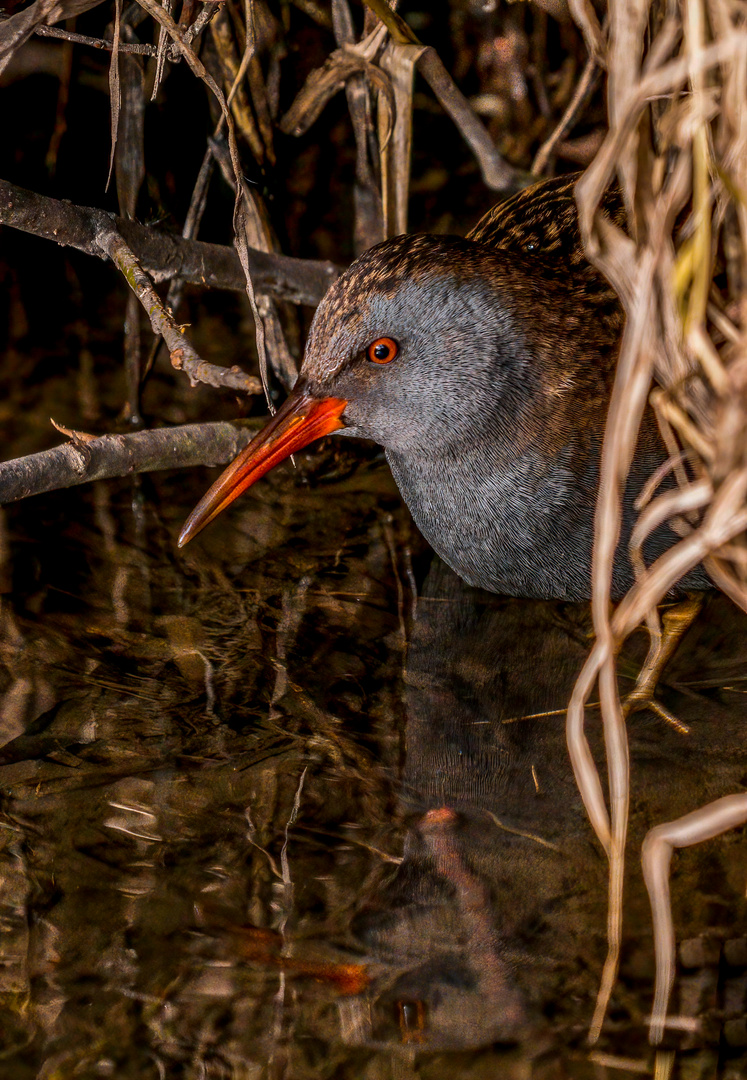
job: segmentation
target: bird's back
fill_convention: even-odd
[[[591,269],[583,250],[574,191],[580,173],[545,180],[519,192],[496,205],[486,213],[468,234],[469,239],[503,250],[515,252],[572,267],[585,274]],[[624,227],[625,219],[624,205],[618,191],[614,189],[607,193],[602,203],[602,208],[615,224]]]
[[[577,478],[577,483],[591,494],[598,482],[598,461],[606,409],[597,394],[609,398],[625,316],[615,291],[603,275],[587,260],[583,247],[574,190],[579,174],[545,180],[492,207],[468,234],[468,239],[499,251],[514,254],[524,270],[540,282],[546,296],[555,298],[549,307],[580,317],[579,329],[558,340],[556,350],[542,349],[547,366],[554,363],[577,369],[573,380],[578,389],[570,416],[547,415],[545,440],[556,425],[561,443],[565,428],[570,439],[562,453],[573,452],[575,442],[586,474]],[[613,593],[619,595],[632,584],[632,574],[625,550],[635,515],[634,502],[645,481],[667,456],[652,409],[646,407],[623,501],[623,529],[614,572]],[[601,208],[616,225],[625,227],[625,208],[618,190],[606,193]],[[663,552],[676,538],[665,525],[655,533],[647,546],[649,561]],[[710,583],[700,566],[686,580],[687,587],[704,588]],[[523,319],[540,348],[545,329],[541,320]],[[582,372],[586,365],[596,368],[597,378]],[[587,513],[593,513],[593,497],[589,500]],[[673,485],[671,478],[664,482],[663,488]]]

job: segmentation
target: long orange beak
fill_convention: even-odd
[[[243,492],[277,464],[313,441],[345,426],[340,417],[348,401],[336,398],[313,398],[305,386],[294,390],[275,416],[239,455],[212,486],[189,516],[179,536],[178,547],[183,547]]]

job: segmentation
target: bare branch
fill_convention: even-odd
[[[104,225],[115,228],[132,249],[143,268],[149,272],[157,283],[176,277],[195,284],[241,292],[245,291],[245,279],[238,256],[233,248],[184,239],[156,228],[114,217],[94,208],[81,207],[43,196],[0,180],[0,223],[100,257],[102,253],[96,242],[96,234]],[[247,252],[249,268],[258,293],[275,296],[295,303],[316,306],[341,269],[330,262],[302,260],[249,248]]]
[[[222,465],[233,459],[253,437],[258,427],[257,421],[237,421],[186,425],[122,435],[107,435],[85,439],[76,433],[70,442],[50,450],[0,463],[0,505],[16,501],[33,495],[69,487],[95,480],[124,476],[136,473],[205,465]]]

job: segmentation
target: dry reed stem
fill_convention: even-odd
[[[747,453],[744,436],[747,425],[747,271],[747,126],[744,118],[747,57],[747,12],[722,0],[680,0],[678,12],[670,9],[644,58],[645,37],[652,8],[650,0],[608,0],[609,41],[604,50],[609,78],[610,130],[596,158],[576,189],[586,253],[616,287],[627,316],[603,448],[595,531],[592,609],[596,641],[574,689],[567,716],[568,745],[577,781],[595,831],[610,860],[608,954],[589,1038],[598,1038],[616,973],[622,926],[622,884],[629,795],[627,735],[617,686],[616,657],[624,638],[645,620],[654,636],[659,632],[656,606],[685,574],[702,561],[720,587],[747,611],[747,569],[741,538],[747,526]],[[652,399],[679,487],[652,498],[653,486],[646,491],[645,505],[630,541],[637,582],[613,613],[610,601],[611,565],[620,534],[622,494],[652,380],[660,384]],[[598,678],[610,792],[609,811],[583,729],[584,706]],[[641,545],[654,528],[669,520],[682,539],[647,570]],[[628,212],[627,235],[597,212],[602,193],[617,176]],[[570,5],[591,48],[602,48],[588,6],[577,2]],[[664,927],[669,901],[660,888],[652,898],[655,928]],[[652,136],[648,105],[663,96],[667,103]],[[658,1034],[663,1015],[660,971],[657,984]],[[689,202],[692,210],[683,229],[677,219]],[[706,808],[696,813],[704,820],[722,820]],[[722,251],[727,273],[719,277],[717,259]],[[730,314],[708,322],[713,307]]]
[[[109,166],[106,188],[108,189],[114,167],[121,102],[121,91],[119,73],[119,54],[122,10],[122,0],[115,0],[115,11],[113,35],[113,44],[109,70],[110,121],[111,125],[111,142]]]
[[[383,96],[386,104],[383,133],[380,111],[378,142],[383,159],[382,195],[391,207],[388,216],[390,235],[403,221],[402,207],[409,185],[409,155],[405,158],[412,125],[412,79],[414,66],[420,72],[474,154],[486,184],[496,190],[508,190],[521,179],[521,172],[503,160],[484,126],[447,71],[435,50],[423,44],[395,11],[383,0],[365,0],[366,5],[381,21],[369,35],[356,45],[348,43],[331,55],[322,67],[313,71],[280,125],[286,133],[301,134],[313,123],[330,97],[352,80],[363,76],[378,93],[380,110]],[[390,162],[386,155],[390,126],[399,124],[399,148]],[[395,88],[399,99],[395,102]]]
[[[410,168],[413,122],[413,87],[415,67],[424,50],[423,46],[389,40],[380,59],[381,66],[389,76],[394,98],[394,125],[386,109],[379,112],[380,122],[380,154],[382,185],[382,200],[385,237],[394,236],[407,232],[407,219],[410,179]],[[391,138],[387,133],[387,127],[391,128]]]

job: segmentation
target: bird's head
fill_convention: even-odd
[[[276,464],[325,434],[336,432],[372,439],[396,454],[443,452],[478,440],[486,425],[495,425],[497,409],[515,415],[529,391],[524,348],[510,304],[500,261],[492,250],[462,238],[416,235],[396,237],[366,252],[331,286],[313,317],[300,376],[290,396],[269,423],[223,473],[188,518],[178,541],[182,547],[239,495]]]

